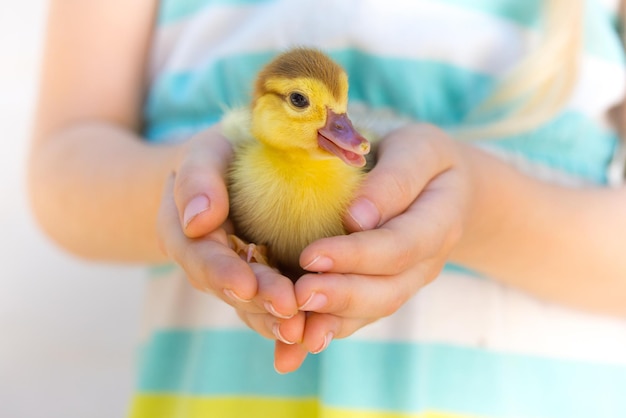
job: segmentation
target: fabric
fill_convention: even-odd
[[[169,266],[157,269],[149,284],[137,390],[130,416],[134,418],[208,417],[501,418],[536,417],[567,418],[626,417],[626,321],[584,313],[540,300],[488,278],[482,278],[457,266],[450,266],[393,315],[368,326],[347,339],[333,341],[324,353],[309,356],[299,371],[281,376],[272,369],[273,343],[250,331],[227,304],[192,289],[178,269]],[[279,52],[291,46],[314,46],[327,52],[349,72],[351,109],[434,123],[448,130],[458,126],[475,106],[492,91],[498,79],[519,61],[536,40],[540,2],[511,0],[331,0],[166,0],[162,4],[155,36],[151,68],[151,86],[145,107],[146,135],[151,142],[179,141],[219,120],[225,109],[247,104],[256,72]],[[580,78],[567,108],[548,123],[529,133],[479,143],[485,149],[534,175],[567,185],[602,184],[617,139],[606,113],[622,99],[625,89],[625,61],[616,27],[616,1],[591,0],[586,3],[584,52]]]

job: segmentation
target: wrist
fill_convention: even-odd
[[[522,192],[520,178],[515,171],[498,160],[470,144],[459,143],[459,153],[462,159],[460,165],[465,172],[467,196],[467,202],[461,237],[451,253],[450,261],[470,267],[480,267],[484,261],[490,258],[489,251],[490,245],[497,244],[498,236],[512,221],[518,208],[515,204],[517,194]]]

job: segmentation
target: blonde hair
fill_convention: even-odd
[[[508,74],[504,77],[491,96],[486,99],[478,108],[469,115],[466,126],[460,129],[457,134],[461,139],[480,139],[504,137],[536,128],[556,115],[563,107],[570,97],[578,76],[580,53],[582,49],[583,19],[584,0],[545,0],[538,45]],[[510,109],[502,118],[482,124],[479,121],[495,110],[503,108]]]

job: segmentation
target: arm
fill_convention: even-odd
[[[29,166],[29,182],[32,205],[36,218],[47,233],[68,250],[84,257],[124,261],[161,261],[163,257],[156,244],[155,221],[163,182],[176,166],[179,153],[174,147],[153,147],[143,143],[138,135],[145,81],[145,66],[156,3],[151,1],[127,2],[117,0],[108,2],[85,3],[77,1],[51,1],[39,101]]]
[[[217,129],[208,130],[179,145],[156,146],[143,141],[139,132],[142,125],[142,107],[147,83],[146,66],[157,2],[148,0],[129,3],[118,0],[94,3],[58,0],[51,1],[39,101],[29,164],[29,185],[33,211],[42,228],[56,241],[68,250],[82,257],[112,261],[137,262],[160,262],[168,260],[161,249],[156,224],[164,183],[173,171],[189,173],[177,182],[177,203],[182,224],[184,208],[197,193],[211,194],[216,203],[199,217],[210,232],[226,219],[228,201],[222,179],[225,163],[230,156],[230,148]],[[193,222],[186,226],[186,233],[197,236],[197,228]]]
[[[623,253],[626,234],[626,188],[594,188],[576,189],[548,184],[528,177],[500,162],[467,146],[466,152],[474,174],[476,194],[472,211],[463,237],[452,253],[451,259],[514,286],[546,299],[597,312],[626,316],[626,258]]]

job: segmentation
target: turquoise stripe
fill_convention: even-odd
[[[175,271],[180,269],[175,263],[169,263],[165,264],[152,265],[148,267],[148,278],[158,278],[167,277]]]
[[[374,107],[392,107],[409,117],[443,126],[454,126],[489,93],[495,82],[488,76],[439,62],[377,57],[354,49],[348,49],[329,53],[350,73],[350,100],[365,102]],[[257,73],[277,52],[269,51],[264,53],[240,55],[225,58],[192,72],[169,73],[160,76],[154,83],[145,108],[145,115],[149,128],[146,135],[153,140],[168,135],[180,126],[204,126],[220,118],[224,108],[245,105],[250,101],[251,94],[250,90]]]
[[[602,184],[606,183],[606,168],[609,163],[618,140],[617,134],[602,128],[585,116],[577,112],[569,111],[562,113],[556,118],[535,130],[507,138],[489,140],[481,142],[496,147],[510,153],[520,155],[529,160],[535,162],[559,169],[567,173],[587,179],[595,183]]]
[[[460,265],[451,263],[446,263],[442,271],[443,274],[449,273],[454,274],[458,274],[473,278],[480,279],[487,279],[479,273]]]
[[[626,63],[624,48],[621,43],[615,20],[616,16],[604,7],[604,5],[596,1],[586,1],[585,6],[584,25],[585,25],[584,48],[590,54],[613,63],[622,64]]]
[[[158,25],[164,25],[169,24],[183,19],[192,16],[201,10],[213,6],[233,6],[263,3],[275,0],[164,0],[166,1],[161,1],[158,18]]]
[[[541,9],[542,0],[527,0],[523,1],[515,0],[443,0],[441,1],[447,3],[492,15],[508,20],[523,26],[536,26],[538,17],[540,13]]]
[[[164,143],[186,139],[198,132],[211,126],[216,123],[221,119],[221,115],[208,115],[200,119],[188,118],[180,118],[157,124],[152,124],[146,127],[144,133],[145,138],[152,143]]]
[[[223,330],[215,331],[193,330],[169,330],[156,333],[148,346],[144,349],[138,387],[141,392],[183,393],[193,395],[249,395],[299,397],[312,396],[317,392],[317,360],[314,356],[308,360],[297,373],[280,376],[273,368],[273,354],[274,342],[266,339],[253,332]]]
[[[626,399],[623,395],[626,387],[626,366],[603,365],[509,354],[501,354],[481,350],[430,344],[415,345],[403,344],[364,343],[352,340],[347,340],[330,348],[323,364],[330,366],[324,368],[324,400],[330,404],[338,406],[408,411],[429,409],[462,413],[488,417],[536,417],[569,418],[609,417],[626,416]],[[379,382],[368,387],[365,393],[354,387],[356,382]],[[610,409],[610,413],[601,413],[602,408]]]
[[[495,81],[492,77],[442,62],[423,60],[411,60],[403,58],[380,57],[352,49],[348,49],[329,54],[342,65],[350,77],[350,99],[365,103],[374,108],[390,107],[408,117],[445,127],[458,125],[472,109],[476,107],[493,89]]]
[[[318,395],[324,403],[337,407],[410,413],[434,410],[489,417],[513,418],[522,417],[581,418],[626,416],[626,366],[598,364],[492,352],[485,350],[438,344],[424,344],[367,342],[350,339],[333,341],[329,349],[320,355],[309,356],[298,373],[279,375],[272,368],[273,343],[249,331],[216,330],[202,331],[171,330],[158,332],[145,351],[145,360],[139,383],[140,392],[178,393],[200,396],[237,396],[302,397]]]
[[[258,72],[276,53],[263,53],[229,57],[213,63],[207,67],[191,72],[169,73],[159,76],[153,84],[145,108],[145,117],[149,127],[146,134],[149,140],[157,140],[165,136],[169,136],[181,126],[207,126],[218,120],[226,107],[235,107],[247,104],[251,98],[251,86]]]
[[[410,118],[448,128],[458,126],[466,116],[493,88],[495,80],[487,76],[439,62],[376,57],[353,49],[331,52],[332,57],[344,66],[350,75],[350,99],[377,108],[389,107]],[[160,141],[173,136],[187,136],[218,121],[225,108],[244,105],[250,101],[250,87],[259,69],[274,56],[273,52],[227,57],[193,73],[187,72],[161,75],[156,81],[147,102],[145,113],[147,124],[146,136],[153,141]],[[566,112],[535,131],[496,141],[489,142],[509,152],[518,153],[533,161],[561,169],[573,175],[580,176],[597,183],[605,182],[605,170],[618,138],[583,115],[575,112]]]
[[[497,16],[504,19],[510,20],[518,24],[526,26],[532,26],[536,24],[537,16],[540,9],[541,0],[527,0],[522,2],[518,0],[441,0],[443,2]],[[159,24],[167,24],[188,17],[205,8],[216,5],[234,6],[261,3],[275,0],[166,0],[161,2],[162,3],[159,15]]]

